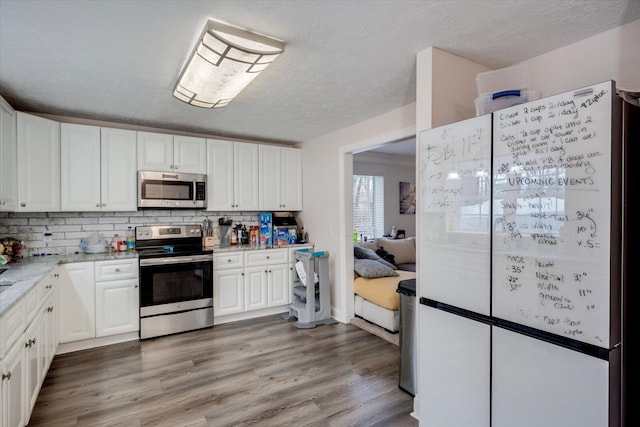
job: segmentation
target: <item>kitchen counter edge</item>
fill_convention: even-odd
[[[9,263],[1,266],[8,269],[0,275],[0,285],[9,282],[14,282],[11,286],[0,294],[0,319],[17,303],[43,279],[55,267],[61,264],[82,262],[103,261],[124,259],[139,258],[137,252],[106,252],[108,253],[86,254],[82,253],[62,255],[56,255],[37,257],[26,257],[18,261]]]

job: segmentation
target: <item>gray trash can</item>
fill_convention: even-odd
[[[400,339],[399,388],[415,397],[416,377],[417,372],[416,363],[416,332],[415,328],[416,292],[416,279],[399,281],[397,291],[400,295],[399,317],[400,325],[399,329]]]

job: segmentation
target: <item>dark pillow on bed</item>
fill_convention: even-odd
[[[393,269],[375,260],[371,259],[354,259],[354,271],[359,275],[366,278],[371,278],[388,277],[397,276],[400,274]]]
[[[387,261],[379,256],[375,251],[370,249],[357,246],[354,246],[354,259],[368,259],[377,261],[386,266],[392,269],[396,269],[395,265]]]
[[[375,253],[383,259],[390,263],[394,265],[397,270],[397,266],[395,260],[395,256],[389,253],[382,246],[375,250]]]

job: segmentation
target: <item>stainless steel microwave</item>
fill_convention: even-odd
[[[197,174],[151,171],[138,171],[138,208],[206,208],[207,204],[206,197],[207,176],[202,174]]]

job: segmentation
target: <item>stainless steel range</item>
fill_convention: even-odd
[[[184,225],[136,226],[136,250],[139,256],[140,290],[140,338],[144,339],[209,327],[213,326],[213,250],[202,248],[202,230],[200,225]]]

